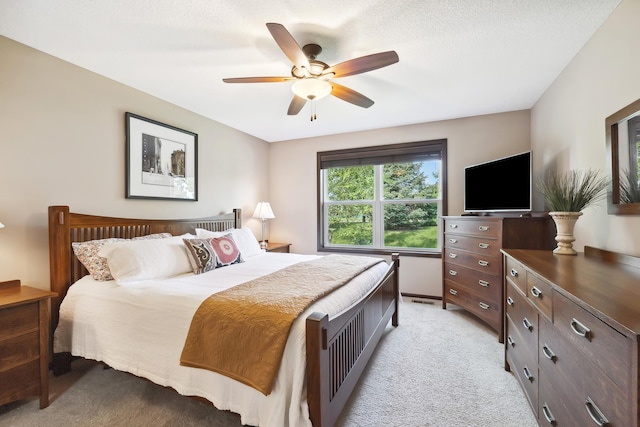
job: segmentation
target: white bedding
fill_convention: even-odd
[[[367,292],[386,271],[387,263],[379,263],[338,290],[316,302],[297,319],[292,328],[276,383],[271,394],[267,396],[250,387],[210,371],[180,366],[179,359],[192,317],[201,302],[211,294],[299,262],[317,258],[313,255],[264,253],[247,259],[244,263],[220,268],[200,275],[186,274],[168,279],[119,284],[114,281],[98,282],[87,275],[71,286],[61,306],[59,323],[54,335],[54,352],[70,352],[74,355],[105,362],[111,367],[143,377],[163,386],[170,386],[183,395],[195,395],[206,398],[218,408],[239,413],[243,424],[264,426],[285,427],[311,426],[306,398],[305,361],[305,318],[315,310],[333,315],[338,313]]]

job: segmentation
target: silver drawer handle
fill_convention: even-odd
[[[555,363],[557,357],[553,351],[552,351],[548,345],[549,344],[544,343],[542,349],[544,356]]]
[[[453,238],[449,239],[449,242],[452,243],[456,243],[458,242],[457,239],[454,239]]]
[[[485,267],[489,265],[489,262],[488,261],[480,260],[479,259],[478,264],[481,266]]]
[[[489,286],[489,282],[479,279],[478,283],[479,283],[480,286],[487,287]]]
[[[449,274],[452,276],[456,276],[458,274],[457,271],[453,270],[449,270]]]
[[[479,243],[479,248],[484,249],[485,249],[489,248],[489,244],[485,243]]]
[[[487,231],[489,230],[489,226],[480,226],[478,227],[479,231]]]
[[[605,416],[595,404],[591,398],[587,397],[585,404],[587,411],[592,419],[597,425],[601,427],[608,426],[609,422]]]
[[[527,380],[528,380],[532,382],[534,378],[529,369],[526,365],[523,369],[524,374]]]
[[[507,340],[508,344],[512,347],[515,347],[515,343],[512,337],[510,336],[508,336]]]
[[[570,325],[572,329],[576,334],[585,338],[589,340],[591,340],[591,330],[583,324],[576,319],[572,318]]]
[[[449,290],[450,294],[455,295],[459,294],[457,293],[459,292],[453,289],[451,289]]]
[[[535,286],[533,286],[530,291],[532,295],[536,298],[541,298],[542,296],[542,291]]]
[[[509,296],[506,301],[509,306],[513,306],[514,304],[514,300]]]
[[[449,256],[450,258],[455,259],[457,256],[458,255],[454,253],[450,253]]]
[[[518,277],[518,271],[516,269],[512,268],[510,271],[510,275],[513,277]]]
[[[545,402],[542,407],[543,414],[545,418],[549,424],[554,425],[556,424],[556,421],[548,406],[546,402]]]
[[[454,229],[458,227],[458,225],[456,224],[449,224],[449,227]]]
[[[479,305],[482,309],[487,310],[490,308],[490,305],[487,304],[482,302],[479,302]]]
[[[532,331],[533,327],[529,320],[525,317],[524,318],[522,322],[523,325],[527,330]]]

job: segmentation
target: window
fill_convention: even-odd
[[[379,253],[397,252],[421,254],[439,253],[441,248],[439,224],[439,217],[446,214],[446,140],[438,140],[322,152],[318,152],[318,251],[327,251]]]

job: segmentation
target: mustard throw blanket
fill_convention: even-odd
[[[181,365],[206,369],[225,375],[257,389],[265,395],[270,394],[276,377],[292,323],[311,303],[341,286],[357,275],[383,260],[377,258],[337,255],[330,255],[310,261],[301,262],[210,296],[200,306],[194,315],[180,360]]]

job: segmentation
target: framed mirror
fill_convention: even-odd
[[[618,215],[640,215],[640,99],[639,99],[606,118],[605,123],[608,160],[607,164],[610,181],[608,193],[608,213]]]

